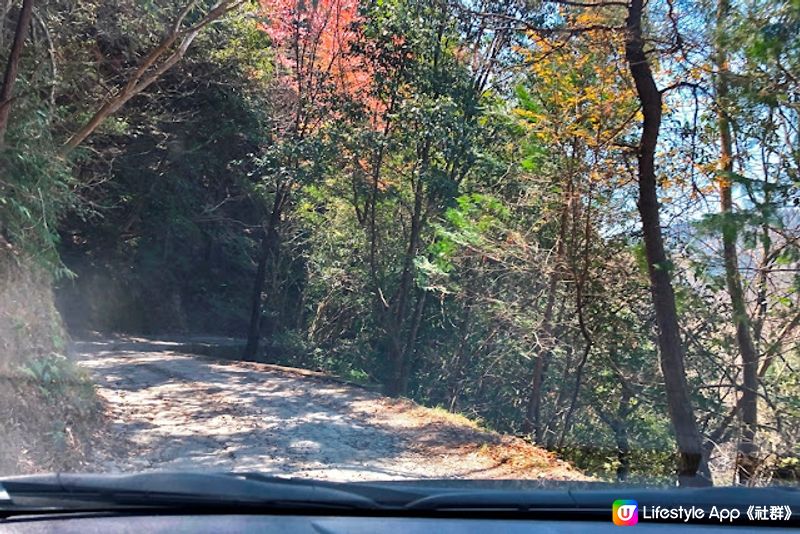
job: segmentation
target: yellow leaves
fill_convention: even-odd
[[[614,26],[616,18],[607,7],[605,10],[596,8],[594,9],[584,9],[576,11],[572,11],[566,18],[571,22],[573,27],[580,28],[588,28],[594,26]],[[597,34],[601,31],[588,32]],[[609,32],[602,32],[603,35]],[[590,0],[587,4],[592,4]]]
[[[523,124],[526,128],[531,129],[541,122],[547,120],[548,116],[546,114],[533,111],[521,108],[515,108],[513,111],[514,115],[518,116],[519,118],[524,119]]]
[[[672,191],[672,193],[678,193],[685,192],[686,187],[689,185],[688,177],[683,173],[677,173],[666,176],[668,175],[662,176],[659,180],[659,186],[665,193]],[[666,194],[659,199],[663,203],[669,203],[673,201],[673,197],[668,194]],[[662,154],[662,157],[669,157],[671,153]],[[678,155],[672,154],[673,158]]]
[[[515,115],[537,140],[558,143],[576,141],[588,149],[610,147],[618,136],[625,135],[636,123],[630,119],[637,108],[636,94],[630,82],[624,56],[624,43],[622,35],[603,30],[582,31],[573,35],[559,34],[543,35],[530,33],[532,45],[519,51],[525,57],[533,82],[529,89],[531,102],[524,103],[523,109],[515,109]],[[568,27],[583,28],[598,26],[620,26],[619,10],[589,9],[585,10],[566,10],[562,13]]]
[[[522,51],[525,56],[526,60],[530,60],[533,55],[537,53],[544,55],[550,53],[554,49],[554,45],[549,38],[543,36],[537,32],[528,32],[528,36],[532,42],[533,46],[532,49],[523,49]]]
[[[587,27],[602,21],[595,10],[581,10],[571,17],[568,17],[573,20],[576,27]]]
[[[729,187],[733,185],[730,174],[731,173],[723,172],[729,162],[724,159],[726,158],[721,158],[719,161],[702,164],[696,164],[695,168],[709,178],[708,190],[703,193],[712,192],[718,189]]]

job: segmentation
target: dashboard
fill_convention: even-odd
[[[544,534],[555,533],[585,534],[606,532],[620,534],[619,528],[612,523],[609,515],[609,522],[587,521],[563,521],[519,519],[476,519],[389,517],[357,517],[270,515],[197,515],[191,516],[173,515],[127,516],[123,515],[105,516],[61,516],[17,517],[0,522],[0,533],[47,533],[51,532],[88,534],[93,533],[104,534],[115,532],[136,534],[197,532],[210,533],[243,532],[288,532],[302,534],[368,534],[391,533],[415,534],[496,533],[511,534],[535,532]],[[638,523],[634,532],[657,532],[680,531],[690,533],[760,532],[787,531],[779,528],[721,525],[689,524],[648,524]]]

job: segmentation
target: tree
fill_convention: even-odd
[[[34,0],[24,0],[18,16],[14,37],[4,75],[3,82],[2,91],[0,91],[0,147],[3,146],[9,118],[12,106],[13,89],[16,81],[20,58],[32,16]]]
[[[494,28],[484,19],[469,16],[468,12],[453,12],[448,5],[428,0],[404,0],[378,4],[365,3],[360,51],[375,73],[364,112],[357,119],[357,129],[364,144],[353,150],[353,154],[372,154],[366,161],[358,155],[349,163],[356,165],[353,173],[354,209],[368,241],[366,251],[370,274],[374,322],[382,335],[375,342],[377,352],[385,354],[385,387],[390,395],[404,395],[407,391],[429,292],[417,284],[418,269],[431,236],[430,225],[451,205],[466,177],[473,171],[480,139],[481,108],[492,94],[494,77],[500,73],[515,40],[512,30]],[[381,216],[391,213],[388,218],[402,223],[399,239],[380,227]],[[516,10],[516,3],[506,1],[492,4],[492,10]]]
[[[715,124],[717,152],[710,161],[715,164],[712,175],[720,193],[720,214],[708,217],[709,228],[721,236],[727,290],[736,349],[741,361],[735,386],[740,395],[711,434],[711,443],[725,441],[739,428],[737,472],[740,483],[751,484],[769,453],[771,439],[756,437],[759,432],[769,433],[770,423],[759,422],[764,413],[777,424],[781,411],[777,383],[766,378],[775,362],[774,349],[790,337],[795,327],[794,312],[782,307],[793,301],[791,297],[776,297],[787,287],[790,268],[776,266],[777,257],[785,265],[793,264],[795,252],[786,237],[793,234],[793,215],[786,180],[797,168],[796,158],[785,155],[797,145],[789,96],[796,86],[795,40],[791,38],[797,26],[797,11],[787,3],[740,6],[722,1],[714,7],[715,30],[712,36],[714,47],[710,71],[713,75]],[[780,22],[773,26],[767,20],[779,13]],[[732,67],[737,59],[744,59],[740,67]]]
[[[715,82],[720,151],[719,168],[720,210],[724,217],[722,236],[727,289],[732,303],[732,318],[736,333],[736,338],[743,365],[742,394],[740,403],[742,415],[742,434],[739,441],[739,452],[737,462],[740,482],[745,483],[753,475],[758,462],[755,440],[758,424],[758,373],[759,357],[754,343],[739,270],[739,256],[737,250],[738,232],[733,218],[732,182],[734,154],[729,112],[729,81],[728,58],[724,36],[730,6],[727,0],[720,0],[717,8],[716,33],[716,71]]]
[[[534,435],[537,443],[544,443],[544,435],[549,432],[540,415],[547,370],[558,337],[563,334],[563,327],[554,325],[554,306],[560,283],[583,285],[587,258],[584,253],[594,236],[586,236],[586,243],[578,243],[574,236],[586,233],[580,210],[592,211],[589,191],[600,177],[609,182],[615,181],[611,168],[619,158],[619,147],[615,145],[629,131],[636,108],[632,91],[620,74],[617,65],[622,53],[622,41],[618,38],[609,39],[606,32],[586,31],[577,36],[542,36],[532,31],[533,48],[525,53],[526,62],[531,66],[531,89],[517,89],[521,107],[516,111],[525,122],[532,135],[529,156],[521,162],[529,170],[545,172],[541,167],[542,160],[551,159],[553,184],[561,193],[553,220],[558,221],[541,328],[542,332],[536,337],[543,341],[535,360],[527,402],[523,431]],[[580,14],[568,16],[568,26],[587,27],[605,22],[596,12],[588,11]]]
[[[660,220],[655,161],[655,156],[662,116],[662,94],[656,85],[645,50],[645,42],[642,29],[643,0],[630,0],[626,22],[626,57],[641,105],[643,115],[642,132],[637,152],[639,191],[638,208],[641,216],[644,242],[658,329],[660,361],[666,387],[669,411],[679,450],[678,474],[682,485],[700,482],[696,477],[709,478],[707,460],[687,384],[683,347],[681,339],[674,292],[671,281],[671,268],[664,246]]]
[[[136,0],[56,0],[33,8],[24,49],[20,49],[4,148],[0,152],[0,244],[16,256],[37,258],[55,276],[70,271],[78,278],[58,278],[55,293],[65,321],[74,329],[248,336],[244,357],[330,372],[353,380],[383,383],[386,392],[481,420],[498,431],[525,436],[600,478],[669,483],[675,480],[675,442],[681,484],[706,482],[691,476],[708,462],[715,479],[729,480],[736,462],[741,483],[755,484],[787,472],[798,453],[800,390],[797,386],[800,268],[798,101],[800,13],[793,2],[701,3],[548,0],[535,5],[517,0],[267,0],[214,19],[192,35],[219,3],[201,0],[170,7]],[[0,2],[7,15],[3,42],[10,51],[20,2]],[[66,131],[80,136],[82,125],[92,130],[85,151],[62,146]]]
[[[274,90],[275,100],[272,104],[272,129],[268,141],[270,145],[260,159],[270,185],[272,200],[265,217],[252,292],[250,320],[244,354],[247,359],[256,359],[261,334],[265,284],[269,266],[276,267],[280,248],[280,225],[284,211],[291,201],[293,191],[300,186],[320,178],[326,165],[325,144],[322,132],[337,111],[334,105],[359,91],[364,72],[355,62],[349,48],[354,38],[352,26],[355,20],[357,4],[354,0],[328,0],[309,4],[302,0],[263,0],[262,7],[268,19],[265,29],[272,39],[276,52],[276,67],[278,74]]]

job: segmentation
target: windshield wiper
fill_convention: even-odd
[[[500,489],[460,484],[455,481],[432,481],[340,483],[278,478],[256,473],[219,473],[156,472],[130,475],[91,475],[57,474],[0,479],[0,498],[7,491],[8,499],[0,501],[0,518],[25,514],[164,510],[179,513],[279,513],[284,510],[293,513],[324,514],[328,513],[366,515],[479,517],[500,516],[576,520],[609,520],[613,501],[620,499],[634,499],[642,507],[733,507],[744,511],[751,506],[790,506],[792,511],[800,511],[800,491],[794,488],[758,488],[658,489],[615,487],[557,489]],[[782,526],[796,526],[800,514],[796,514]]]
[[[372,510],[380,508],[379,504],[365,496],[314,482],[232,474],[220,474],[156,472],[130,475],[99,475],[59,474],[26,476],[0,479],[0,487],[8,494],[8,499],[0,501],[0,517],[37,513],[153,508],[205,511],[260,509],[345,510]]]

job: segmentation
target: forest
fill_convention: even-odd
[[[524,437],[604,480],[759,485],[800,478],[800,174],[800,2],[787,0],[0,0],[0,55],[3,75],[0,116],[0,363],[58,358],[68,333],[212,334],[242,339],[241,359],[320,370],[475,419],[487,428]]]

